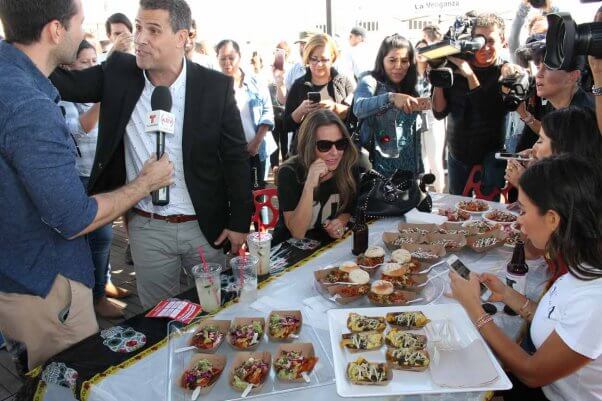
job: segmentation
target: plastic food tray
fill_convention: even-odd
[[[273,394],[295,391],[332,384],[334,380],[334,372],[331,357],[320,340],[318,334],[312,326],[303,324],[298,338],[290,342],[273,342],[269,341],[266,333],[259,346],[254,352],[270,352],[273,358],[277,349],[281,344],[301,343],[313,343],[315,355],[320,359],[311,374],[309,383],[301,382],[284,382],[277,379],[273,367],[261,390],[251,392],[246,399]],[[198,351],[192,350],[176,353],[178,349],[189,346],[189,342],[200,321],[211,317],[202,317],[196,319],[187,327],[176,321],[168,323],[168,352],[166,401],[178,401],[191,400],[192,391],[187,391],[180,386],[181,375],[188,366],[190,360],[194,355],[198,355]],[[196,400],[209,401],[236,400],[241,399],[241,392],[234,391],[229,382],[229,374],[235,357],[238,352],[224,339],[221,345],[212,355],[224,355],[227,359],[225,369],[211,390],[206,394],[200,395]],[[323,335],[327,336],[325,330]],[[261,316],[261,312],[256,315]]]
[[[351,353],[341,347],[339,343],[342,334],[349,332],[346,324],[349,313],[354,312],[367,316],[384,316],[389,312],[414,311],[423,311],[431,321],[450,321],[464,344],[482,338],[461,306],[457,304],[442,304],[417,306],[355,309],[333,309],[328,311],[328,316],[336,381],[337,392],[342,397],[384,397],[398,395],[474,392],[493,390],[505,390],[511,388],[512,384],[489,348],[486,347],[488,355],[498,373],[498,379],[482,387],[468,387],[458,388],[442,387],[433,383],[429,370],[423,372],[393,371],[393,380],[388,384],[383,386],[367,385],[353,385],[346,377],[346,365],[361,356],[372,362],[386,362],[385,356],[386,346],[377,351]],[[425,334],[425,330],[415,331],[420,334]]]

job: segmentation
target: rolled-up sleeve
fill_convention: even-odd
[[[23,105],[17,114],[22,115],[32,115],[31,119],[26,120],[15,118],[9,119],[5,127],[7,134],[6,149],[19,177],[40,214],[43,222],[65,238],[71,238],[91,224],[97,214],[98,206],[95,199],[87,196],[75,168],[75,148],[58,106],[50,101],[35,100]]]

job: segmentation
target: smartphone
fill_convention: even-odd
[[[284,50],[280,49],[277,49],[276,51],[273,65],[274,69],[282,71],[284,70]]]
[[[447,258],[447,262],[451,268],[459,274],[462,278],[468,279],[471,271],[465,265],[456,255],[452,255]],[[487,301],[492,294],[490,290],[486,286],[486,285],[480,282],[480,291],[482,300]]]
[[[526,161],[530,161],[534,159],[515,153],[496,152],[498,153],[495,154],[495,158],[501,160],[511,160]]]
[[[417,97],[418,105],[413,107],[414,111],[421,111],[430,110],[432,107],[431,101],[430,97],[419,97],[418,99]]]
[[[320,92],[308,92],[307,95],[307,99],[313,103],[319,103],[321,100],[321,96]]]

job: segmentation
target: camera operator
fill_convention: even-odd
[[[479,14],[476,19],[472,34],[483,36],[486,42],[483,48],[475,52],[474,58],[467,60],[451,56],[447,59],[456,66],[453,85],[449,88],[435,87],[433,95],[433,111],[436,119],[448,118],[447,136],[449,153],[448,158],[448,170],[449,192],[453,194],[461,194],[468,179],[471,169],[476,165],[483,164],[482,188],[483,194],[489,194],[493,189],[504,185],[504,162],[495,159],[494,154],[503,148],[505,136],[505,118],[507,111],[500,94],[498,81],[500,77],[510,75],[520,67],[510,64],[503,64],[498,56],[506,44],[504,34],[505,24],[503,19],[493,14]]]

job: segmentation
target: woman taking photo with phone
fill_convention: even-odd
[[[420,137],[417,133],[416,118],[419,110],[430,109],[430,102],[427,98],[418,100],[417,83],[417,72],[414,48],[408,40],[396,33],[385,38],[381,44],[375,62],[374,70],[361,79],[355,94],[353,112],[361,122],[361,144],[369,151],[373,169],[389,177],[396,169],[408,170],[418,174],[423,171]]]
[[[559,277],[538,303],[531,300],[502,283],[496,275],[485,273],[480,275],[472,274],[468,281],[454,272],[450,272],[452,294],[462,305],[496,355],[514,377],[513,390],[503,394],[505,400],[553,401],[602,400],[602,325],[600,318],[602,311],[602,203],[598,197],[602,192],[602,178],[600,172],[592,163],[570,155],[558,155],[539,161],[524,172],[519,184],[519,197],[522,213],[518,220],[524,232],[537,248],[546,250],[552,257],[561,258],[568,268],[568,272]],[[481,306],[479,282],[484,282],[493,293],[489,300],[504,303],[530,323],[530,334],[536,350],[531,354],[524,350],[511,338],[505,335]]]
[[[328,34],[316,34],[311,37],[305,46],[303,56],[303,61],[307,67],[305,75],[294,82],[287,96],[284,115],[285,132],[294,132],[291,147],[291,153],[295,155],[297,147],[297,132],[301,124],[308,114],[319,109],[326,109],[332,111],[343,120],[345,119],[352,100],[355,87],[354,81],[339,73],[332,67],[338,56],[338,51],[335,43]],[[311,92],[315,93],[310,100],[307,94]]]
[[[357,165],[358,153],[339,117],[332,111],[323,109],[312,112],[302,123],[299,131],[298,154],[282,164],[278,172],[278,186],[280,218],[274,232],[274,242],[278,243],[293,237],[297,239],[308,237],[318,238],[325,234],[332,238],[341,238],[345,232],[352,212],[355,209],[360,170]]]

